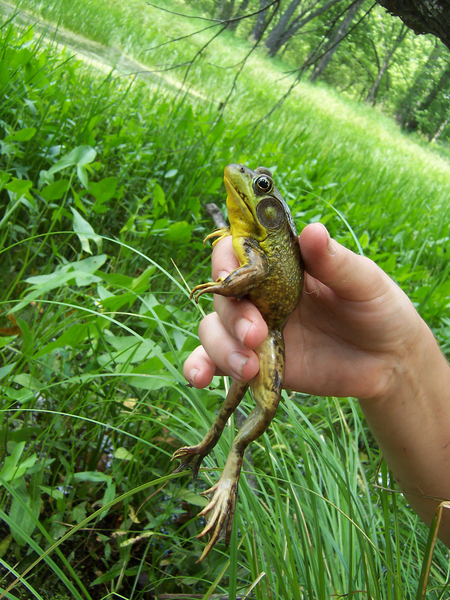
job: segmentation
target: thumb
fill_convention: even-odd
[[[343,246],[331,238],[325,226],[316,222],[305,227],[300,236],[300,246],[305,268],[308,274],[331,289],[341,298],[352,301],[366,301],[371,300],[386,293],[392,282],[388,276],[370,259],[356,254]]]

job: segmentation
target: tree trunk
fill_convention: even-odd
[[[225,20],[228,18],[228,14],[230,14],[230,8],[229,10],[230,0],[220,0],[218,4],[218,8],[217,17],[219,19]],[[231,0],[231,4],[234,4],[234,0]]]
[[[255,42],[259,42],[263,35],[266,27],[267,8],[264,8],[269,4],[269,0],[260,0],[259,12],[252,32],[251,37]]]
[[[418,108],[425,97],[431,91],[432,81],[430,74],[435,67],[437,61],[441,55],[443,47],[437,39],[433,50],[411,86],[410,86],[402,100],[401,106],[396,115],[396,119],[402,129]],[[414,99],[416,99],[415,103],[413,104]]]
[[[305,16],[310,10],[311,7],[296,17],[284,31],[280,31],[277,38],[273,37],[269,44],[270,35],[266,43],[266,45],[269,51],[268,55],[272,57],[276,55],[280,48],[290,40],[299,30],[316,17],[327,11],[330,8],[343,0],[330,0],[307,16]]]
[[[440,75],[438,80],[428,94],[428,96],[421,102],[417,108],[417,110],[425,111],[428,110],[431,104],[436,98],[441,89],[447,85],[450,75],[450,63],[449,63],[443,73]]]
[[[236,14],[232,18],[236,19],[243,16],[249,4],[250,0],[243,0],[240,5],[236,12]],[[235,31],[240,22],[241,21],[235,20],[230,23],[228,29],[232,31]]]
[[[429,141],[431,143],[435,142],[440,136],[443,132],[450,120],[450,113],[449,115],[443,122],[437,130],[434,135]]]
[[[332,32],[328,45],[329,49],[322,57],[320,61],[316,64],[310,77],[310,81],[313,82],[318,79],[324,71],[343,38],[344,38],[349,28],[351,23],[364,0],[355,0],[349,7],[343,20],[334,32]]]
[[[411,29],[417,34],[423,34],[430,33],[440,39],[446,46],[450,48],[450,0],[377,0],[378,3],[385,8],[392,14],[401,18],[405,25]]]
[[[270,53],[276,42],[283,34],[287,28],[288,24],[294,13],[297,7],[303,0],[291,0],[290,4],[286,10],[281,16],[279,21],[275,27],[273,28],[265,42],[265,44],[269,51],[270,56],[274,56]]]
[[[418,122],[414,115],[418,111],[427,111],[432,103],[436,98],[438,94],[444,87],[448,85],[448,81],[450,76],[450,62],[444,71],[434,83],[426,98],[421,101],[416,107],[414,112],[405,124],[405,128],[409,130],[416,130],[418,126]]]
[[[366,98],[366,102],[370,102],[374,107],[379,89],[380,84],[383,77],[388,68],[390,62],[394,54],[405,38],[409,30],[405,25],[402,25],[399,33],[390,51],[386,55],[385,59],[379,69],[379,71],[376,79]]]

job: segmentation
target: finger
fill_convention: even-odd
[[[325,227],[319,223],[308,225],[302,232],[300,238],[300,246],[306,270],[317,282],[312,279],[308,280],[308,285],[315,289],[307,289],[308,292],[320,290],[320,282],[330,288],[339,296],[347,300],[360,301],[371,300],[387,292],[390,280],[376,264],[368,258],[358,255],[344,247],[330,237]]]
[[[233,249],[232,246],[232,239],[230,235],[216,244],[212,254],[212,277],[214,281],[220,276],[226,276],[240,266]]]
[[[243,346],[250,349],[255,349],[261,345],[268,335],[268,328],[258,309],[248,300],[244,299],[240,300],[226,298],[215,294],[214,299],[214,307],[221,321],[229,333],[240,341]]]
[[[221,374],[215,364],[208,355],[202,346],[198,346],[190,355],[186,360],[183,367],[183,372],[184,376],[191,384],[197,388],[203,388],[209,385],[215,375],[219,375]]]
[[[224,373],[238,380],[250,380],[259,372],[259,361],[257,356],[253,351],[242,346],[227,330],[216,313],[212,313],[202,320],[199,327],[199,336],[203,347],[209,357],[218,368]]]

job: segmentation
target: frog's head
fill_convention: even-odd
[[[253,170],[241,164],[232,164],[225,167],[224,179],[227,195],[227,204],[228,216],[234,235],[249,237],[261,241],[265,239],[271,233],[275,232],[288,225],[296,236],[296,230],[289,209],[278,190],[275,188],[272,175],[269,169],[262,167]]]

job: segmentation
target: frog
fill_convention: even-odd
[[[240,474],[247,447],[267,430],[274,417],[281,398],[285,367],[285,351],[283,331],[287,321],[300,302],[304,277],[303,265],[296,227],[288,205],[274,184],[272,172],[263,166],[253,170],[242,164],[231,164],[225,167],[224,178],[229,226],[217,229],[207,236],[204,241],[214,238],[213,246],[226,237],[232,236],[232,245],[240,266],[226,276],[194,287],[190,295],[197,303],[201,295],[208,293],[237,298],[247,298],[258,308],[268,327],[268,337],[255,351],[259,359],[259,373],[250,381],[232,380],[224,402],[207,434],[198,445],[180,447],[173,455],[172,461],[179,458],[181,462],[174,472],[179,472],[188,467],[192,469],[194,481],[197,477],[202,461],[217,444],[228,420],[243,398],[249,387],[256,405],[234,438],[222,474],[216,483],[202,494],[210,499],[198,516],[210,518],[197,538],[210,534],[209,540],[197,562],[202,562],[218,541],[224,537],[227,547],[230,543],[233,519],[236,507]]]

